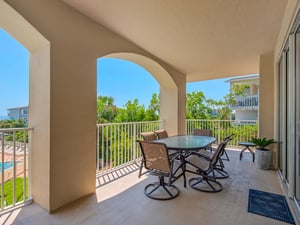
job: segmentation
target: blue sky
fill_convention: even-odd
[[[29,54],[27,50],[18,42],[2,29],[0,29],[0,116],[6,116],[7,112],[6,109],[9,108],[28,105],[29,91],[29,81],[28,77],[29,71]]]
[[[109,58],[98,59],[97,65],[98,65],[97,83],[98,91],[98,95],[114,96],[114,101],[117,106],[121,107],[129,100],[139,99],[139,103],[148,106],[152,95],[152,93],[159,93],[159,86],[157,82],[148,71],[136,64],[125,60]],[[222,99],[229,91],[229,84],[224,82],[230,78],[221,79],[189,83],[187,85],[187,93],[195,91],[203,91],[206,97],[218,100]]]
[[[139,102],[147,107],[153,93],[159,93],[159,86],[157,82],[148,71],[134,63],[123,60],[111,58],[104,58],[97,61],[98,68],[97,77],[97,94],[100,95],[110,96],[114,98],[114,102],[118,107],[122,107],[129,100],[133,100],[137,98]],[[0,29],[0,76],[1,80],[0,85],[0,117],[7,116],[7,108],[23,106],[28,105],[29,95],[29,52],[18,42],[2,29]],[[198,91],[203,91],[206,97],[218,100],[223,98],[229,91],[229,84],[224,82],[229,78],[201,82],[187,83],[187,92]]]

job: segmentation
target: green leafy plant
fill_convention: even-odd
[[[257,138],[253,137],[251,140],[251,142],[257,145],[257,149],[264,150],[268,150],[270,149],[266,149],[266,147],[272,144],[276,143],[277,142],[273,139],[259,138]]]

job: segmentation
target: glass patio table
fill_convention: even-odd
[[[186,168],[186,164],[189,163],[186,159],[185,154],[193,151],[197,151],[206,147],[216,141],[217,140],[213,137],[208,136],[186,135],[180,135],[176,136],[171,136],[166,138],[160,139],[153,141],[154,142],[163,143],[167,146],[168,150],[174,150],[178,151],[178,158],[181,162],[179,166],[177,168],[174,173],[175,175],[181,168],[182,172],[181,173],[175,176],[174,177],[174,181],[178,179],[179,177],[183,176],[184,180],[184,187],[186,187],[186,174],[185,176]]]

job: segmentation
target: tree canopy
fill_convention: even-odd
[[[97,103],[97,119],[98,123],[117,122],[155,121],[159,119],[159,115],[160,97],[158,94],[154,93],[147,108],[143,105],[140,105],[138,99],[128,100],[124,107],[117,107],[114,102],[114,98],[107,96],[98,96]],[[249,85],[243,84],[235,84],[231,86],[231,92],[225,96],[220,100],[207,99],[202,91],[193,92],[186,94],[186,119],[216,119],[227,120],[231,118],[231,113],[230,105],[234,103],[236,95],[244,95],[249,87]]]

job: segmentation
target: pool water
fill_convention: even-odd
[[[2,171],[2,167],[4,164],[4,170],[4,171],[12,167],[13,167],[14,163],[12,162],[5,162],[3,163],[5,164],[1,163],[0,164],[0,174]]]

